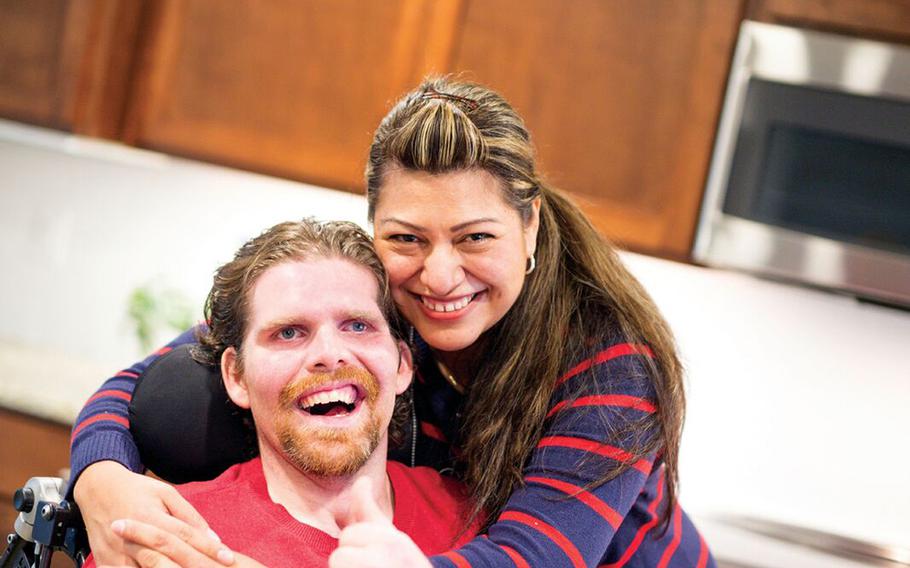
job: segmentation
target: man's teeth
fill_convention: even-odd
[[[468,305],[475,295],[469,295],[461,298],[461,299],[451,302],[437,302],[422,296],[421,299],[422,303],[431,310],[437,312],[451,312],[462,309]]]
[[[357,397],[357,389],[353,386],[350,385],[343,387],[316,393],[303,398],[299,402],[300,408],[305,409],[310,408],[318,404],[340,403],[347,404],[354,404]]]

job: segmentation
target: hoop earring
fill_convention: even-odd
[[[536,259],[534,255],[532,254],[529,258],[528,268],[527,268],[525,273],[526,275],[532,273],[536,267]]]

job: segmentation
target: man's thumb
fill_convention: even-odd
[[[369,478],[363,477],[354,482],[351,492],[351,504],[348,519],[348,524],[363,522],[377,522],[390,523],[390,519],[385,515],[379,506],[373,493],[372,483]]]

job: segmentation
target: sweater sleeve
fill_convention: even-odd
[[[648,491],[646,484],[654,465],[654,456],[636,457],[628,451],[642,437],[656,434],[653,417],[656,411],[653,391],[645,358],[651,355],[647,347],[618,343],[579,363],[559,379],[544,433],[524,469],[524,486],[515,491],[486,535],[476,538],[463,547],[430,559],[434,566],[479,567],[521,566],[576,567],[596,566],[604,557],[620,526],[640,495]],[[622,461],[630,465],[620,475],[605,483],[597,484],[606,471]]]
[[[71,436],[71,480],[68,490],[68,497],[72,498],[72,489],[80,474],[90,465],[98,461],[109,460],[115,461],[135,472],[142,472],[144,468],[129,428],[129,407],[137,380],[146,369],[159,357],[178,346],[196,341],[196,327],[184,332],[160,349],[146,358],[117,373],[105,381],[94,395],[89,398],[76,419]]]

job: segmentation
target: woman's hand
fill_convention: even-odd
[[[207,533],[190,526],[175,518],[167,520],[167,527],[160,527],[135,520],[118,520],[111,524],[111,530],[124,540],[123,549],[128,558],[136,565],[143,568],[222,568],[227,565],[233,568],[264,568],[261,564],[250,558],[231,551]]]
[[[191,527],[195,527],[202,534],[208,534],[210,528],[199,513],[171,486],[161,481],[129,471],[121,464],[111,461],[102,461],[91,465],[81,473],[74,489],[74,497],[80,509],[87,528],[91,550],[98,565],[107,564],[130,566],[138,565],[125,553],[123,540],[110,530],[111,523],[116,519],[131,518],[162,528],[174,525],[168,521],[179,520]]]
[[[431,568],[431,564],[410,537],[395,528],[391,521],[382,512],[373,498],[370,481],[364,478],[357,481],[352,489],[353,499],[347,524],[339,535],[339,545],[329,558],[329,568]]]

